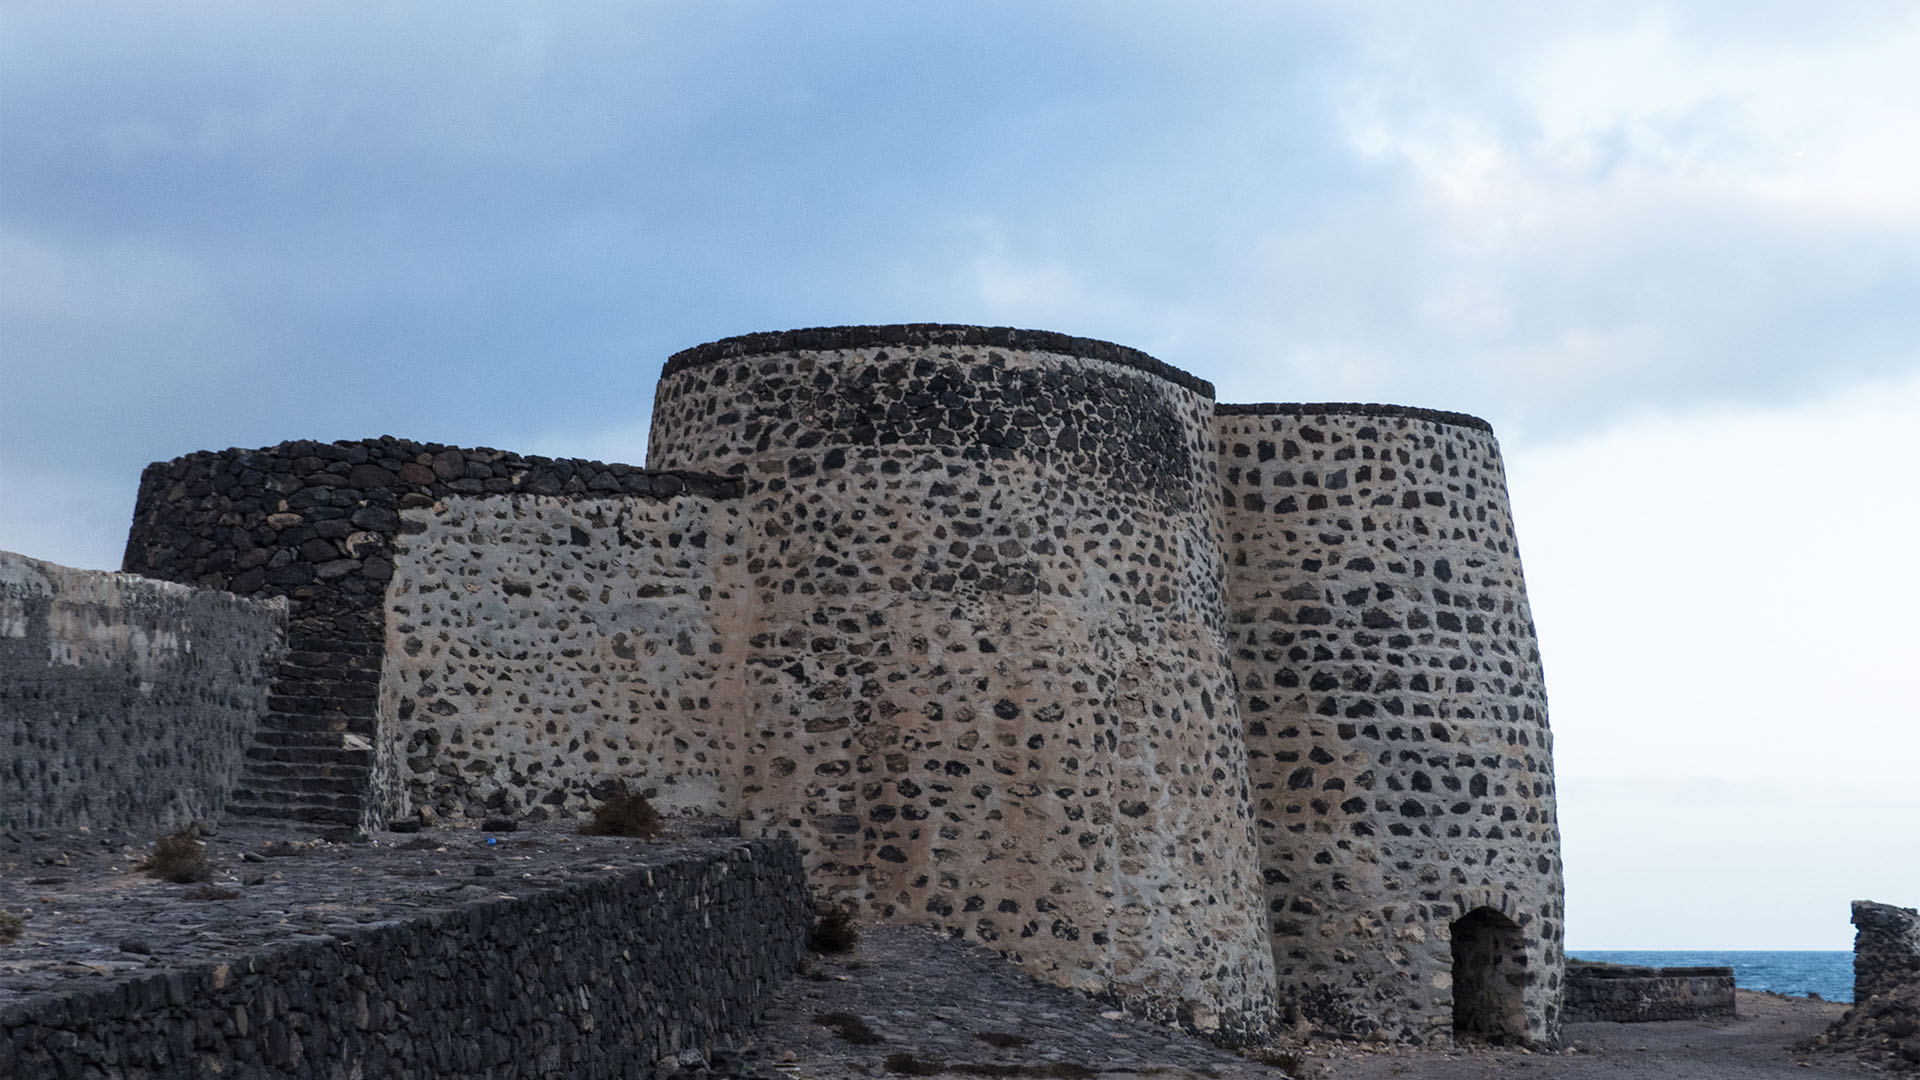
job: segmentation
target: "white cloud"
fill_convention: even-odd
[[[1569,880],[1569,929],[1581,945],[1802,944],[1814,925],[1830,947],[1842,947],[1847,899],[1920,893],[1920,865],[1898,856],[1920,833],[1920,792],[1911,784],[1920,738],[1912,701],[1910,659],[1920,655],[1920,567],[1909,555],[1920,521],[1912,471],[1911,431],[1920,414],[1920,378],[1867,386],[1802,407],[1650,415],[1577,442],[1508,449],[1510,490],[1546,667]],[[1740,915],[1703,898],[1739,896]]]

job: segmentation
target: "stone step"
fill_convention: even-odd
[[[314,777],[351,778],[365,781],[371,774],[371,766],[367,761],[307,760],[256,760],[248,761],[243,775],[253,777]]]
[[[281,728],[271,725],[263,725],[252,737],[255,746],[289,746],[342,747],[346,733],[338,730],[298,730]]]
[[[317,805],[264,805],[235,802],[230,802],[224,811],[227,815],[253,823],[276,823],[357,827],[360,819],[360,810]]]
[[[240,781],[241,789],[251,791],[287,793],[309,793],[348,796],[363,799],[368,787],[368,778],[365,774],[359,775],[333,776],[301,773],[297,774],[263,775],[249,771]]]
[[[370,750],[319,746],[256,746],[248,747],[245,754],[251,768],[260,768],[269,763],[275,764],[341,768],[346,767],[371,768],[372,754]]]
[[[284,806],[295,804],[306,806],[323,806],[358,812],[364,801],[364,794],[358,788],[350,794],[286,790],[270,787],[240,787],[233,792],[228,803],[229,808],[239,805]]]
[[[337,736],[353,730],[363,735],[371,729],[373,721],[336,715],[313,715],[289,713],[270,713],[261,720],[262,730],[292,732],[333,733]]]

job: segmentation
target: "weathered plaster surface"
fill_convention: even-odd
[[[281,652],[287,610],[282,602],[262,602],[121,574],[73,569],[0,551],[0,828],[165,828],[217,816],[241,770],[242,754],[265,709],[269,676]]]
[[[741,532],[737,504],[690,497],[577,499],[513,495],[450,497],[403,512],[386,601],[386,645],[380,684],[381,731],[396,747],[409,803],[451,813],[578,811],[619,781],[648,792],[663,809],[732,814],[739,804],[734,742],[728,726],[739,709],[739,606],[729,576],[740,560]]]

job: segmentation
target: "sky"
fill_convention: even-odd
[[[1221,401],[1381,401],[1469,412],[1490,419],[1502,442],[1552,702],[1572,948],[1850,947],[1849,899],[1920,904],[1919,560],[1920,267],[1920,7],[1899,0],[1499,3],[754,3],[0,3],[0,547],[76,566],[117,569],[141,467],[198,449],[381,435],[640,463],[659,365],[675,350],[741,332],[848,323],[948,322],[1037,327],[1125,343],[1217,383]]]

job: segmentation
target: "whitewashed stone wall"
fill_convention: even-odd
[[[1227,530],[1227,597],[1282,1008],[1303,1026],[1356,1037],[1379,1032],[1399,1041],[1446,1042],[1458,1024],[1466,1034],[1550,1043],[1558,1038],[1563,975],[1561,866],[1544,683],[1496,441],[1484,421],[1461,415],[1379,406],[1220,406],[1218,421]]]
[[[1271,1016],[1271,980],[1249,824],[1244,751],[1225,650],[1210,388],[1128,349],[1054,336],[912,326],[734,340],[676,357],[658,391],[649,465],[740,476],[753,525],[745,555],[754,626],[745,655],[741,809],[757,829],[794,836],[825,893],[879,918],[939,922],[1006,952],[1043,978],[1121,997],[1146,1012],[1214,1030],[1257,1035]]]
[[[386,644],[380,682],[381,732],[392,741],[409,804],[469,815],[575,813],[618,781],[649,792],[662,809],[727,814],[738,807],[736,748],[729,730],[739,706],[739,603],[729,580],[739,560],[741,529],[737,504],[702,498],[502,496],[448,497],[402,513],[392,582],[386,594]]]

